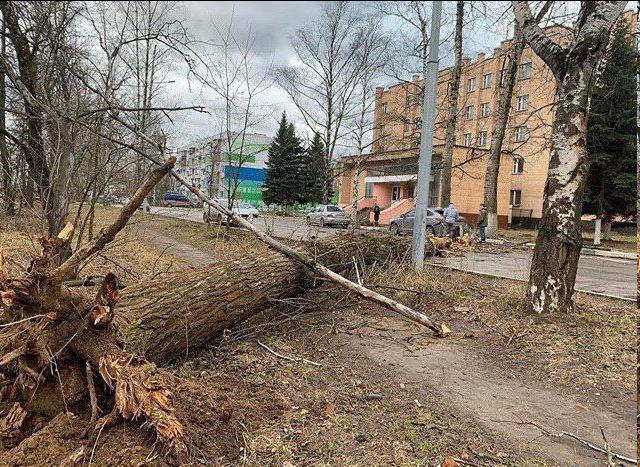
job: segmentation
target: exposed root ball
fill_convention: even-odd
[[[115,409],[125,418],[134,420],[143,416],[148,424],[155,430],[158,436],[170,450],[177,452],[186,450],[183,439],[183,426],[175,417],[170,392],[166,387],[166,383],[156,369],[155,365],[130,355],[122,355],[101,358],[99,371],[106,384],[115,391]]]

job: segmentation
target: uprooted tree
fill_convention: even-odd
[[[154,365],[184,355],[191,349],[198,348],[230,327],[267,308],[271,300],[295,295],[313,283],[317,270],[346,272],[351,267],[355,255],[365,264],[406,255],[409,246],[391,237],[376,238],[348,235],[304,245],[282,246],[283,255],[272,246],[248,260],[243,257],[181,273],[179,284],[168,278],[153,279],[120,289],[116,276],[108,273],[94,296],[67,286],[81,265],[115,238],[154,187],[173,167],[176,158],[169,158],[150,173],[113,224],[103,229],[93,241],[80,248],[58,267],[57,257],[67,249],[73,228],[70,223],[54,238],[41,237],[41,253],[35,257],[23,277],[7,277],[4,271],[4,254],[0,254],[0,293],[2,308],[0,334],[0,401],[14,402],[9,417],[15,437],[28,436],[29,427],[23,427],[31,413],[50,417],[67,410],[91,413],[87,433],[91,433],[89,443],[93,443],[102,429],[123,419],[139,419],[154,431],[165,449],[179,456],[187,452],[181,421],[174,415],[169,375]],[[444,329],[425,316],[361,286],[357,292],[440,332]],[[101,380],[108,389],[106,394],[96,395],[96,382]],[[97,421],[98,405],[107,414]]]
[[[535,313],[567,311],[572,308],[574,287],[580,253],[583,243],[581,231],[582,204],[589,170],[589,157],[586,139],[586,132],[589,101],[601,58],[607,47],[612,26],[624,9],[626,2],[583,2],[573,31],[565,44],[557,43],[545,34],[534,17],[527,1],[512,1],[516,19],[528,44],[553,72],[556,84],[556,105],[552,131],[552,146],[547,180],[544,192],[543,212],[535,245],[525,306],[527,310]]]

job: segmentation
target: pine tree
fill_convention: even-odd
[[[304,187],[304,203],[322,203],[324,189],[328,172],[325,162],[325,147],[320,135],[317,131],[305,153],[304,162],[302,173],[302,183]]]
[[[604,68],[592,95],[588,124],[587,141],[590,157],[590,168],[583,212],[607,217],[616,215],[633,216],[637,214],[636,143],[636,56],[635,42],[628,25],[622,19],[613,30],[611,46],[606,54]]]
[[[266,175],[264,183],[264,192],[263,199],[266,204],[274,204],[286,206],[291,206],[302,200],[304,189],[301,179],[304,152],[300,140],[295,134],[295,126],[287,121],[286,113],[283,112],[278,131],[268,150],[269,158],[266,164]]]

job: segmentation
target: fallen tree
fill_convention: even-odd
[[[58,257],[66,250],[74,228],[69,223],[56,238],[40,238],[41,252],[32,261],[24,277],[11,278],[4,275],[4,255],[0,255],[0,294],[2,305],[0,336],[0,401],[14,404],[6,419],[0,425],[0,439],[10,434],[16,443],[30,431],[24,428],[30,413],[51,417],[69,410],[91,414],[89,431],[96,435],[105,427],[122,419],[139,419],[154,430],[163,446],[175,453],[184,453],[183,428],[173,411],[170,391],[172,376],[157,369],[154,363],[178,357],[205,343],[225,330],[268,307],[271,300],[295,295],[315,282],[316,276],[309,263],[318,264],[349,284],[354,284],[337,274],[351,269],[356,259],[365,264],[406,256],[410,243],[387,236],[346,235],[295,246],[284,245],[299,258],[292,259],[269,247],[250,255],[244,254],[217,264],[181,273],[178,277],[168,277],[138,283],[121,290],[115,275],[107,273],[97,294],[93,296],[65,285],[83,263],[116,237],[153,187],[174,166],[175,158],[170,158],[153,171],[124,208],[114,223],[103,229],[93,241],[79,249],[58,267]],[[384,296],[388,307],[422,323],[427,320],[434,330],[444,329],[429,318]],[[99,403],[113,410],[96,422],[98,410],[97,386],[103,388]],[[382,296],[354,283],[359,295],[374,294],[376,302]]]
[[[272,300],[295,296],[313,284],[316,277],[304,266],[271,249],[265,248],[250,254],[244,253],[221,262],[180,273],[178,277],[170,275],[132,285],[123,290],[117,307],[114,324],[127,348],[137,354],[156,362],[161,362],[186,354],[189,350],[197,348],[224,331],[269,307]],[[372,236],[353,234],[345,234],[339,236],[307,243],[294,249],[317,258],[331,271],[344,272],[353,268],[354,256],[362,265],[405,257],[410,251],[410,243],[388,236]]]

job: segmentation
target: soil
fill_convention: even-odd
[[[438,466],[449,455],[483,466],[603,466],[607,458],[569,440],[549,437],[527,422],[534,422],[554,432],[565,430],[601,445],[600,424],[616,452],[635,456],[635,388],[634,306],[608,300],[580,296],[575,315],[547,321],[535,321],[514,311],[521,285],[511,281],[479,279],[473,275],[437,270],[420,277],[398,270],[361,272],[367,284],[391,284],[380,290],[445,321],[455,331],[448,339],[436,339],[420,328],[326,284],[297,299],[279,303],[212,345],[172,365],[174,401],[178,418],[184,422],[191,465],[302,466],[383,465]],[[104,430],[94,448],[78,436],[87,424],[84,415],[61,414],[17,447],[0,455],[0,465],[70,465],[88,450],[93,465],[174,465],[172,458],[164,455],[145,429],[132,421]],[[130,247],[145,244],[145,257],[157,257],[177,270],[217,260],[221,252],[210,248],[221,240],[209,227],[188,224],[189,237],[183,241],[181,231],[155,220],[137,223]],[[276,357],[257,342],[282,355],[318,362],[321,366]]]

